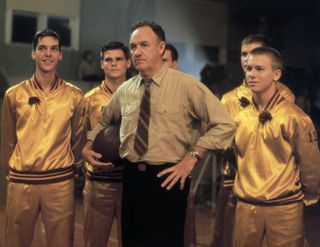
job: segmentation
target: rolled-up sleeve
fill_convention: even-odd
[[[120,98],[118,91],[116,91],[111,98],[109,102],[103,109],[100,116],[99,122],[95,126],[91,126],[94,128],[90,131],[88,131],[87,138],[87,140],[92,141],[93,141],[98,133],[109,126],[115,124],[119,124],[120,116],[121,116],[120,105],[119,96]]]
[[[191,89],[189,93],[192,104],[190,109],[192,114],[199,117],[199,119],[207,124],[208,129],[206,133],[198,140],[196,145],[203,148],[213,150],[225,150],[231,146],[234,136],[236,127],[231,117],[224,106],[213,93],[201,83],[194,83],[190,89]]]

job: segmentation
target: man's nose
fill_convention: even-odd
[[[46,57],[47,56],[51,56],[52,52],[51,49],[46,49],[45,52]]]
[[[133,53],[135,56],[139,56],[141,53],[141,47],[139,46],[137,46]]]
[[[254,70],[250,70],[249,72],[248,70],[248,75],[251,79],[252,78],[256,76],[256,74]]]
[[[248,61],[248,56],[247,54],[244,58],[245,63],[249,62]]]

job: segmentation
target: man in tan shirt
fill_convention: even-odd
[[[118,246],[121,247],[121,206],[122,190],[123,166],[112,169],[101,169],[101,167],[95,167],[85,161],[84,168],[86,179],[83,195],[84,213],[84,226],[83,228],[85,247],[106,247],[108,242],[114,218],[116,218],[117,222]],[[99,86],[91,90],[85,95],[88,118],[88,122],[91,130],[97,123],[103,107],[108,104],[109,100],[120,85],[125,81],[127,69],[130,67],[130,58],[129,49],[120,42],[113,41],[104,45],[101,50],[101,67],[105,73],[105,78]]]
[[[120,135],[120,156],[126,160],[126,164],[124,177],[122,219],[122,238],[124,247],[138,246],[169,247],[183,247],[183,239],[185,216],[189,186],[189,175],[197,161],[203,157],[208,150],[222,150],[230,146],[234,133],[234,123],[219,100],[200,82],[190,75],[163,66],[162,56],[165,48],[165,35],[163,29],[158,24],[147,22],[139,22],[131,28],[130,47],[133,63],[139,74],[121,85],[103,111],[99,123],[88,136],[88,141],[83,151],[83,157],[92,164],[99,165],[107,165],[95,160],[101,156],[92,151],[92,142],[97,133],[102,129],[112,124],[120,124],[121,118]],[[147,150],[141,155],[135,150],[140,104],[142,97],[148,89],[147,81],[151,81],[150,88],[150,120],[148,128]],[[199,139],[202,120],[208,124],[208,131]]]

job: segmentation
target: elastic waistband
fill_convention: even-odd
[[[70,179],[74,177],[74,168],[75,167],[71,166],[70,167],[60,168],[52,170],[44,171],[18,171],[14,169],[10,168],[9,177],[9,181],[12,182],[20,183],[33,184],[43,184],[50,183],[59,182]]]
[[[123,180],[123,171],[112,172],[104,173],[103,172],[97,173],[93,173],[87,170],[85,170],[84,173],[87,179],[91,181],[106,182],[122,182]]]
[[[239,197],[237,197],[238,201],[248,204],[254,205],[257,206],[279,206],[288,204],[301,202],[301,200],[300,199],[289,201],[284,201],[272,202],[266,203],[268,202],[263,202],[247,200]]]

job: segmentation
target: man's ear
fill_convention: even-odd
[[[127,59],[127,68],[128,70],[131,66],[131,64],[132,64],[130,59]]]
[[[165,51],[166,43],[167,42],[161,41],[159,45],[160,49],[159,48],[160,52],[160,55],[163,56]]]
[[[274,81],[278,81],[280,78],[282,74],[282,71],[279,69],[278,69],[274,71],[273,74],[273,79]]]
[[[35,51],[33,49],[31,53],[31,57],[34,61],[35,59]]]

